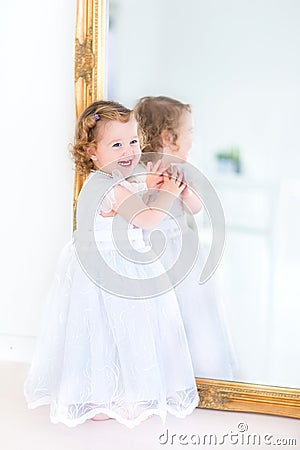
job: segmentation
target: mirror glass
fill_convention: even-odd
[[[172,97],[191,105],[195,122],[194,143],[189,160],[208,177],[221,199],[226,219],[226,244],[223,257],[215,275],[217,280],[227,323],[236,353],[239,369],[236,381],[300,388],[299,368],[300,330],[298,323],[300,312],[300,285],[298,281],[300,270],[300,175],[299,128],[300,106],[300,3],[296,0],[281,1],[199,0],[151,0],[110,0],[107,73],[107,97],[132,107],[139,98],[148,95],[163,95]],[[204,212],[196,216],[200,238],[209,243],[210,227]]]

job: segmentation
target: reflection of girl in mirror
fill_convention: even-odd
[[[175,180],[165,174],[163,182],[164,193],[157,198],[156,210],[152,210],[142,201],[142,192],[156,175],[146,175],[146,183],[133,178],[129,181],[113,175],[129,176],[139,161],[140,153],[137,125],[132,112],[118,103],[101,101],[92,104],[83,112],[78,121],[75,142],[72,152],[77,169],[88,175],[77,202],[77,228],[72,242],[66,245],[61,255],[54,282],[49,297],[41,331],[32,364],[25,385],[25,395],[30,408],[50,403],[50,416],[53,423],[61,422],[72,427],[88,419],[101,420],[113,418],[131,428],[154,413],[165,419],[167,411],[179,417],[184,417],[192,412],[198,404],[199,400],[183,323],[173,287],[162,293],[156,285],[156,294],[150,298],[130,298],[131,280],[142,284],[142,279],[165,275],[165,270],[159,261],[143,264],[127,259],[117,251],[113,240],[118,239],[118,228],[112,236],[113,221],[120,215],[126,218],[116,223],[127,231],[130,246],[144,253],[146,249],[141,228],[154,226],[160,222],[185,187],[179,175]],[[87,252],[91,251],[92,241],[96,241],[99,252],[91,253],[93,267],[99,267],[100,255],[114,271],[110,284],[110,291],[95,283],[89,271],[83,269],[74,242],[83,230],[87,240]],[[86,224],[93,192],[101,192],[108,192],[93,211],[93,228]],[[123,296],[115,295],[114,286],[121,283]],[[126,202],[126,209],[121,204],[130,198],[130,203]]]
[[[204,249],[201,245],[193,270],[175,287],[185,327],[194,368],[195,376],[200,377],[230,380],[236,379],[237,373],[236,362],[221,303],[216,290],[216,284],[214,278],[203,284],[197,283],[206,259]],[[192,145],[193,120],[190,106],[168,97],[145,97],[140,99],[135,108],[135,114],[144,136],[145,143],[143,149],[142,161],[148,164],[162,157],[162,165],[170,164],[175,166],[183,173],[188,184],[188,166],[184,164],[187,160],[188,153]],[[186,210],[193,214],[197,213],[201,208],[201,201],[193,191],[187,186],[173,205],[170,216],[166,217],[155,229],[161,229],[164,233],[156,234],[156,239],[166,239],[166,250],[160,258],[167,270],[178,259],[182,265],[181,239],[183,235],[192,237],[194,231],[188,225]],[[146,237],[150,238],[151,231],[144,231]],[[188,238],[184,242],[190,242]]]

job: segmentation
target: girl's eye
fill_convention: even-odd
[[[118,142],[114,144],[113,143],[113,147],[120,147],[121,145],[122,144]]]
[[[138,140],[136,139],[133,140],[129,143],[133,144],[137,144],[138,142]]]

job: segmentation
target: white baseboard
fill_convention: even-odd
[[[34,348],[35,347],[36,337],[32,336],[8,335],[4,334],[0,334],[0,361],[6,361],[23,362],[30,363],[32,359]]]

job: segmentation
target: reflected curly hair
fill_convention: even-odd
[[[89,174],[91,170],[97,169],[87,152],[87,149],[96,149],[97,143],[101,135],[101,130],[104,124],[111,120],[116,120],[124,123],[129,121],[133,114],[133,111],[116,102],[110,101],[96,101],[87,107],[82,113],[78,119],[76,127],[74,143],[70,149],[70,152],[76,168],[80,174],[85,175]]]
[[[178,130],[182,113],[185,111],[191,112],[191,106],[169,97],[161,96],[147,96],[140,99],[134,107],[134,115],[143,134],[143,145],[141,148],[143,153],[157,152],[161,152],[163,147],[162,132],[165,130],[169,131],[172,137],[175,147],[178,137]],[[148,158],[142,156],[143,162],[146,163],[151,159],[150,154]]]

